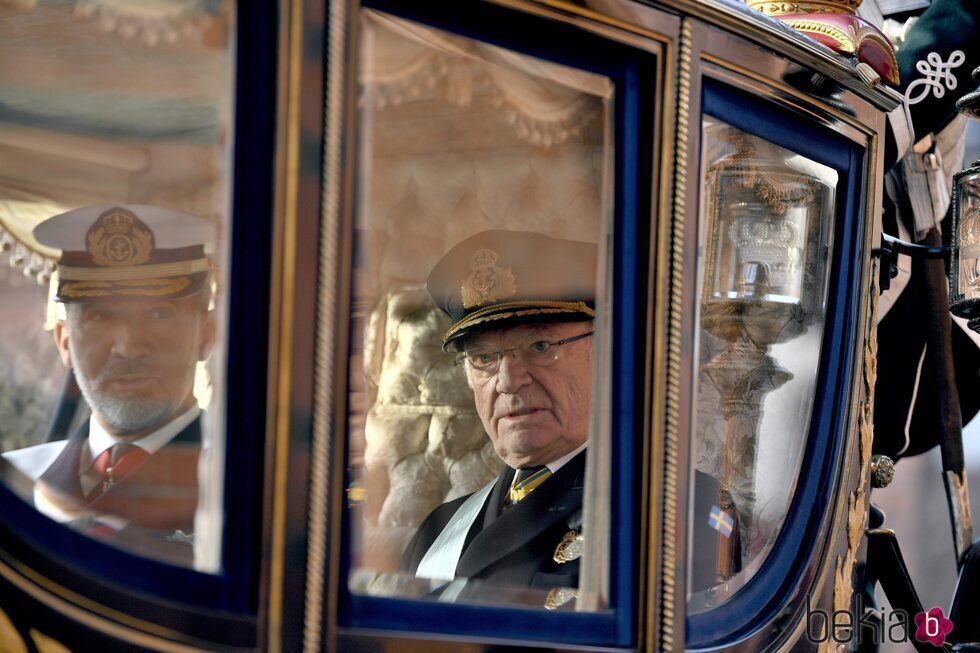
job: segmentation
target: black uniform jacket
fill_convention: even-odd
[[[580,530],[583,495],[585,451],[563,466],[524,499],[504,511],[502,506],[516,470],[506,466],[498,477],[490,494],[469,532],[456,571],[457,577],[482,579],[486,585],[518,587],[577,587],[579,578],[579,559],[559,564],[554,561],[555,550],[570,530]],[[402,559],[402,569],[414,573],[433,542],[468,497],[462,497],[438,507],[425,519],[406,549]]]
[[[80,458],[88,442],[89,421],[85,421],[70,437],[60,454],[37,480],[37,489],[53,502],[69,511],[82,511],[91,515],[113,515],[125,519],[129,524],[120,531],[87,528],[85,521],[74,525],[90,531],[93,535],[110,539],[116,544],[137,550],[141,554],[188,565],[194,557],[189,536],[193,533],[198,494],[197,471],[201,442],[200,416],[129,474],[106,489],[97,486],[88,497],[83,495],[79,477]]]
[[[485,585],[550,588],[556,587],[577,588],[579,580],[580,559],[560,564],[553,559],[557,546],[572,528],[570,522],[580,529],[585,455],[583,451],[523,500],[505,511],[500,508],[515,472],[507,466],[499,475],[488,499],[469,532],[456,571],[456,577],[482,579]],[[712,476],[695,472],[695,508],[693,514],[691,554],[693,591],[701,591],[714,585],[719,533],[708,525],[712,507],[717,504],[720,486]],[[401,569],[414,574],[427,551],[469,495],[439,506],[423,522],[405,550],[401,563]],[[734,572],[741,569],[738,520],[734,510],[729,510],[735,524],[730,537],[734,547]],[[534,598],[494,593],[495,598],[509,597],[516,602],[526,598],[533,603]],[[469,598],[482,598],[478,590],[462,594]],[[588,547],[588,533],[584,541]]]

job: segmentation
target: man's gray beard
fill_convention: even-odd
[[[98,394],[88,379],[75,368],[74,373],[82,394],[91,409],[100,418],[104,425],[120,433],[128,433],[154,430],[160,426],[179,408],[181,402],[178,398],[156,399],[122,399]]]
[[[163,424],[179,407],[179,401],[173,401],[146,399],[123,399],[96,395],[92,392],[87,380],[83,382],[79,375],[76,375],[83,396],[90,407],[107,427],[121,433],[129,433],[154,430]]]

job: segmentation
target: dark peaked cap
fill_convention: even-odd
[[[591,243],[559,239],[532,232],[494,230],[480,233],[457,244],[436,264],[427,281],[427,288],[436,305],[454,321],[445,335],[443,348],[447,351],[459,351],[462,337],[479,331],[530,323],[582,321],[594,318],[597,263],[597,246]]]

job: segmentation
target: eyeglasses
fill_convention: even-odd
[[[589,332],[556,341],[539,340],[527,342],[512,348],[498,351],[484,351],[476,349],[464,351],[458,355],[454,365],[468,364],[473,371],[485,376],[490,376],[498,372],[501,361],[505,354],[513,352],[515,357],[530,365],[540,367],[549,366],[558,360],[561,346],[592,336],[595,332]]]

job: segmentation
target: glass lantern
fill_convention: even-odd
[[[955,315],[969,320],[969,327],[975,331],[980,331],[980,158],[971,167],[956,174],[953,181],[953,248],[950,281],[950,310]]]
[[[736,149],[712,163],[708,170],[710,237],[705,278],[703,324],[711,331],[726,330],[736,315],[739,328],[749,328],[751,340],[758,346],[770,345],[799,334],[805,326],[807,316],[813,314],[813,302],[822,295],[822,277],[814,273],[818,266],[813,264],[826,247],[831,220],[825,217],[826,210],[833,205],[834,189],[811,161],[729,126],[719,135]]]
[[[709,507],[717,535],[712,542],[701,538],[691,548],[692,569],[688,609],[692,614],[719,605],[744,586],[759,568],[774,543],[790,505],[808,429],[820,355],[839,173],[820,163],[708,116],[703,125],[702,155],[705,196],[700,226],[698,374],[692,480],[695,498],[690,522],[704,519]]]

